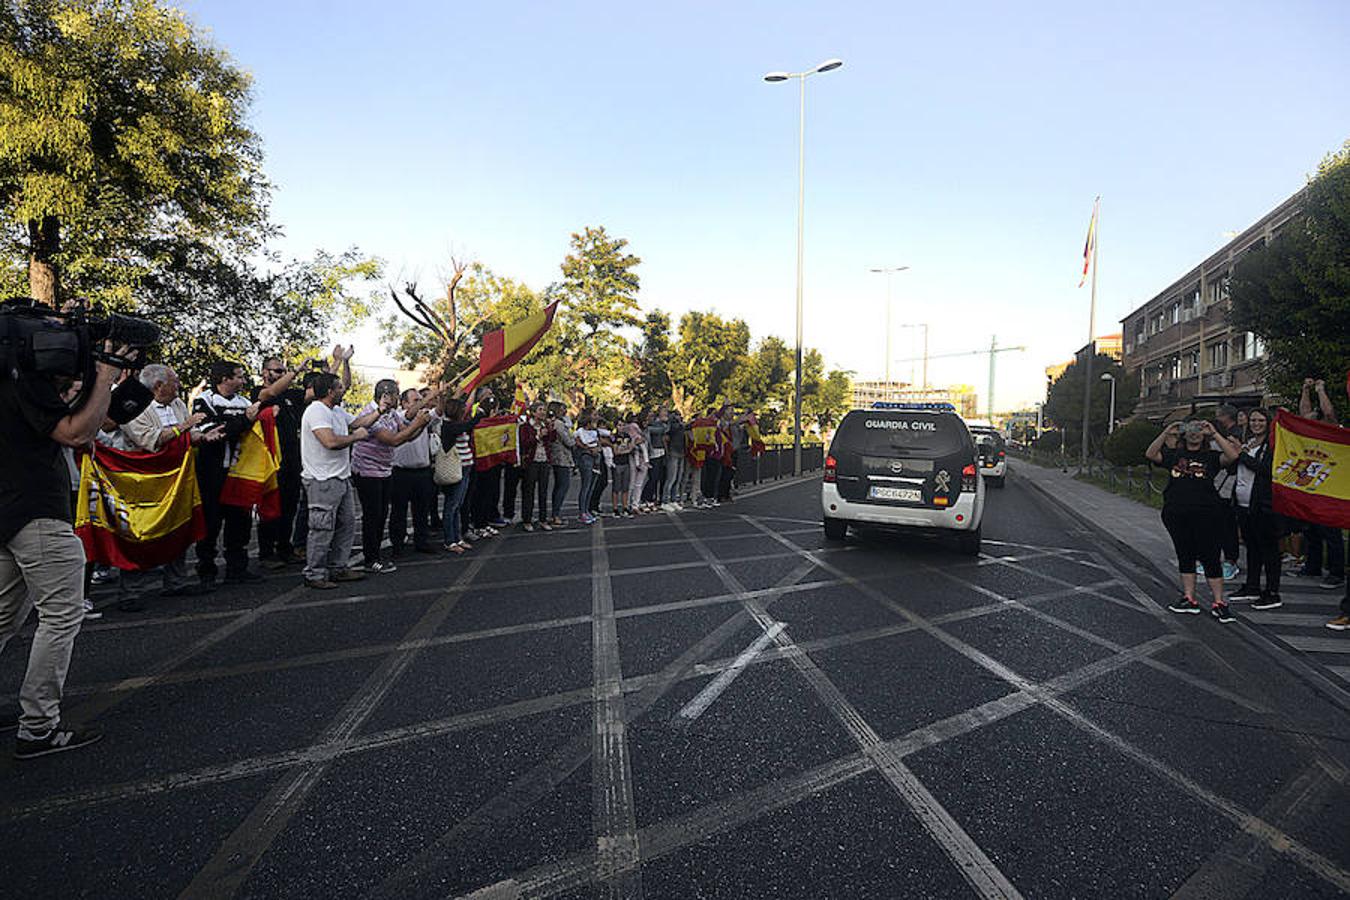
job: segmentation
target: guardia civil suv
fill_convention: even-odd
[[[842,540],[851,524],[954,534],[963,553],[977,556],[981,545],[981,526],[985,496],[977,446],[967,426],[950,403],[876,403],[872,409],[850,411],[837,428],[825,461],[821,496],[824,529],[827,539]]]

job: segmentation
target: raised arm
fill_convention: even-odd
[[[50,434],[51,439],[60,444],[75,448],[86,447],[94,440],[110,408],[112,389],[120,374],[120,368],[97,362],[95,380],[86,401],[81,408],[57,421]]]
[[[1162,431],[1147,448],[1144,455],[1147,459],[1156,464],[1163,464],[1162,448],[1166,445],[1171,441],[1175,441],[1176,436],[1179,432],[1181,426],[1179,422],[1173,422]]]
[[[342,449],[366,438],[369,432],[363,427],[357,427],[346,435],[338,435],[329,427],[315,428],[312,432],[321,445],[330,450]]]

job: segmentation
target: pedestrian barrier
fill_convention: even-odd
[[[789,445],[767,448],[761,456],[738,460],[737,471],[737,483],[743,485],[774,481],[793,474],[793,447]],[[802,472],[818,471],[822,468],[824,452],[823,445],[816,444],[802,446]]]
[[[1101,485],[1114,493],[1142,500],[1153,505],[1159,504],[1168,480],[1165,471],[1147,463],[1136,466],[1115,466],[1100,458],[1090,458],[1085,466],[1078,457],[1062,453],[1033,450],[1014,452],[1014,456],[1043,467],[1056,468]]]

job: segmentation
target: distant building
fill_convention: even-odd
[[[1140,374],[1140,399],[1134,415],[1154,419],[1189,410],[1193,402],[1214,402],[1220,398],[1258,403],[1264,398],[1265,388],[1260,367],[1266,353],[1263,345],[1251,332],[1237,332],[1228,324],[1229,284],[1233,266],[1244,254],[1263,246],[1298,214],[1305,193],[1300,190],[1209,257],[1122,319],[1125,339],[1123,363],[1127,371]]]
[[[968,385],[934,386],[923,388],[906,382],[856,381],[852,384],[852,408],[870,408],[873,403],[882,401],[899,402],[951,402],[963,418],[972,418],[977,415],[978,397],[973,387]]]
[[[1122,347],[1123,342],[1122,333],[1101,335],[1096,338],[1096,349],[1098,354],[1106,355],[1118,362],[1122,361],[1123,352]],[[1057,381],[1071,364],[1084,361],[1089,347],[1085,345],[1075,352],[1074,358],[1052,366],[1046,367],[1047,387]]]

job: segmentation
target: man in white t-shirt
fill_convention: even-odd
[[[304,575],[306,586],[322,590],[337,588],[337,582],[364,579],[364,573],[348,567],[355,531],[355,505],[351,477],[350,446],[368,436],[366,428],[379,412],[356,418],[339,406],[344,389],[338,376],[323,372],[313,380],[314,402],[310,403],[302,416],[300,437],[302,477],[308,511],[308,534]]]

